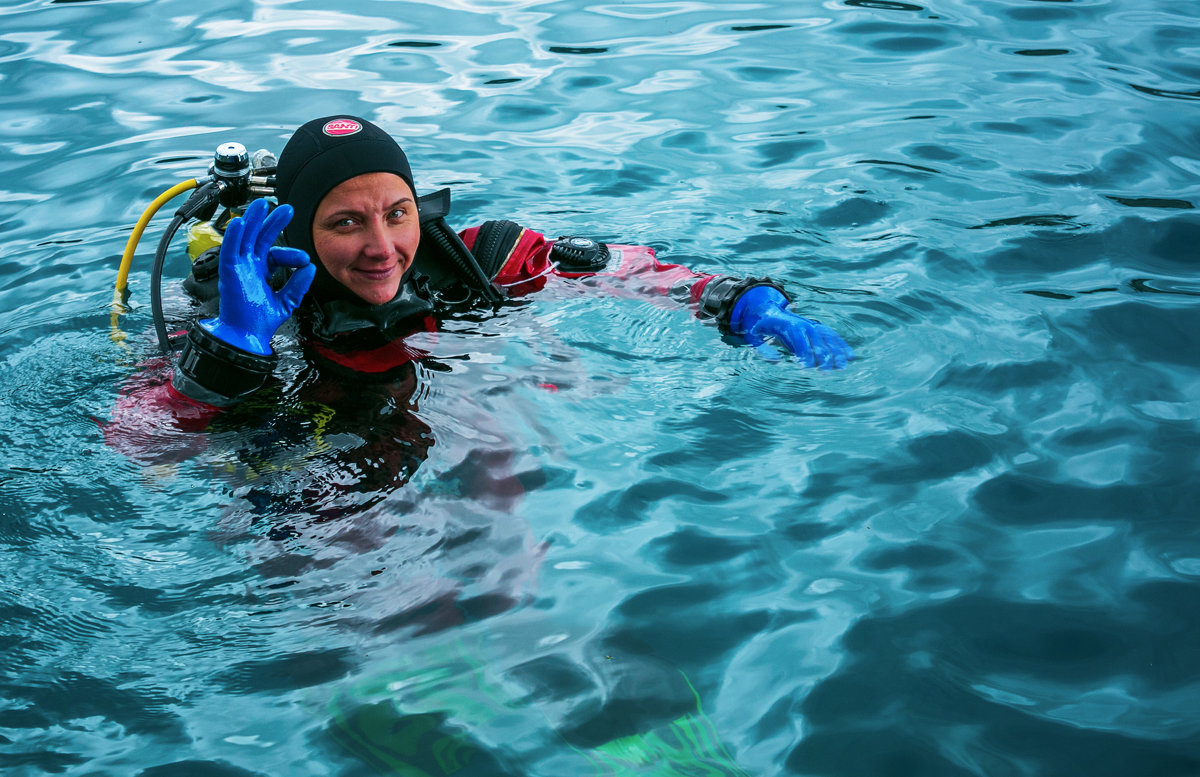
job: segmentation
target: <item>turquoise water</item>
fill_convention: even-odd
[[[123,775],[608,774],[1181,776],[1200,775],[1200,488],[1194,475],[1200,450],[1200,216],[1200,8],[1191,0],[1007,0],[581,3],[528,0],[179,2],[33,0],[0,7],[0,766],[9,774]],[[167,218],[153,222],[134,268],[124,345],[110,338],[109,301],[123,243],[147,202],[176,181],[202,173],[215,146],[228,140],[277,150],[300,122],[337,111],[366,115],[402,139],[422,190],[453,186],[456,225],[508,217],[548,232],[643,243],[701,270],[770,275],[787,283],[801,309],[839,329],[860,355],[849,371],[827,374],[761,358],[678,308],[577,287],[554,290],[490,320],[461,319],[422,343],[434,356],[402,397],[381,388],[343,399],[292,397],[268,423],[248,413],[207,433],[174,437],[175,462],[138,463],[107,446],[99,428],[152,349],[148,260]],[[294,350],[285,348],[284,388],[305,382]]]

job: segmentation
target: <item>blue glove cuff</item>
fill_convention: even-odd
[[[269,356],[274,354],[269,341],[274,332],[266,334],[248,332],[242,329],[223,322],[218,315],[218,318],[200,320],[198,324],[215,338],[243,351],[262,356]]]
[[[789,305],[789,299],[775,286],[760,285],[749,288],[738,297],[730,313],[729,328],[733,333],[742,334],[751,329],[770,311],[784,310]]]

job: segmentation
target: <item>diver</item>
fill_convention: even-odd
[[[507,221],[492,221],[458,234],[447,228],[448,190],[419,198],[406,154],[391,136],[371,122],[353,116],[331,116],[310,121],[296,130],[280,154],[276,171],[276,208],[259,198],[226,225],[218,260],[218,312],[191,325],[171,386],[171,393],[217,409],[235,404],[261,387],[276,363],[270,340],[280,326],[299,310],[302,333],[319,358],[361,373],[381,373],[415,356],[402,342],[405,334],[436,328],[438,316],[466,296],[492,303],[542,288],[551,276],[571,278],[610,276],[637,290],[683,296],[696,306],[697,313],[755,345],[771,338],[785,346],[805,365],[841,369],[853,358],[853,351],[832,328],[793,313],[783,289],[767,280],[696,274],[678,265],[659,264],[651,249],[637,246],[609,246],[584,238],[551,239]]]
[[[434,332],[448,315],[485,311],[564,279],[583,278],[616,294],[654,300],[676,300],[754,346],[772,340],[786,347],[803,365],[844,369],[854,352],[832,328],[793,313],[783,289],[766,279],[700,274],[680,265],[661,263],[648,246],[608,245],[578,236],[553,240],[509,221],[490,221],[457,233],[446,222],[451,200],[447,188],[419,198],[406,154],[389,134],[365,119],[344,115],[314,119],[297,128],[279,155],[274,177],[275,205],[257,198],[237,217],[229,209],[213,223],[224,230],[218,244],[195,259],[184,287],[201,306],[184,335],[179,360],[133,376],[104,429],[109,444],[142,463],[164,463],[186,459],[209,442],[195,435],[221,420],[232,428],[262,428],[279,438],[265,441],[264,451],[330,431],[329,417],[364,441],[363,458],[379,471],[359,485],[402,485],[425,458],[432,439],[410,400],[419,383],[413,365],[428,364],[428,354],[412,343],[414,332]],[[294,319],[306,369],[320,377],[266,390],[279,361],[271,338],[288,319]],[[372,413],[384,406],[400,409],[391,415],[399,432],[370,431]],[[228,417],[234,408],[276,408],[274,417],[249,420]],[[488,423],[475,411],[464,407],[464,422]],[[315,413],[288,413],[304,402],[317,409]],[[476,477],[503,492],[499,477]]]
[[[213,456],[214,469],[238,498],[223,520],[230,542],[241,542],[245,523],[267,523],[266,540],[256,552],[256,567],[278,586],[305,579],[305,571],[328,568],[342,554],[364,557],[389,541],[398,526],[432,518],[443,523],[401,532],[412,545],[410,563],[448,570],[399,597],[365,585],[357,596],[381,595],[362,608],[374,614],[374,629],[410,629],[426,635],[509,609],[523,600],[517,571],[536,568],[544,549],[521,521],[503,520],[539,473],[518,472],[502,428],[468,397],[450,396],[451,416],[473,433],[448,442],[415,412],[419,365],[432,361],[412,334],[438,330],[439,322],[461,311],[480,311],[573,278],[639,299],[676,300],[754,346],[775,340],[807,366],[841,370],[854,355],[833,329],[795,314],[783,289],[765,279],[700,274],[680,265],[659,262],[649,247],[605,244],[577,236],[553,240],[509,221],[491,221],[458,233],[448,226],[449,191],[419,196],[405,153],[391,136],[365,119],[344,115],[314,119],[296,130],[278,157],[274,186],[276,206],[261,198],[225,221],[220,245],[196,259],[185,287],[206,311],[188,326],[178,361],[133,375],[104,431],[110,445],[145,463],[179,461],[208,446],[232,442],[238,449]],[[559,722],[563,735],[594,765],[633,772],[646,762],[711,774],[745,775],[727,756],[686,677],[633,651],[619,652],[628,640],[600,644],[595,648],[596,689]],[[407,755],[397,765],[390,760],[414,730],[439,736],[428,751],[486,754],[461,732],[392,692],[390,677],[384,694],[348,698],[333,719],[334,735],[352,751],[383,767],[416,774]],[[305,365],[282,369],[271,338],[289,320],[295,323]],[[445,466],[425,493],[400,490],[426,460],[434,444]],[[481,565],[477,546],[501,541],[505,550]],[[504,698],[480,715],[510,712]],[[572,678],[590,675],[561,660]],[[388,565],[405,565],[393,549]],[[196,434],[229,428],[238,434]]]

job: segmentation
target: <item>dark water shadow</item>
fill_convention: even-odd
[[[1004,677],[1020,678],[1023,687],[1075,685],[1080,693],[1126,677],[1145,688],[1168,693],[1188,686],[1200,672],[1200,622],[1192,616],[1200,607],[1200,589],[1188,584],[1162,582],[1142,585],[1130,591],[1131,606],[1120,610],[1076,609],[1035,602],[1013,602],[980,595],[967,596],[895,616],[868,618],[852,628],[842,641],[848,656],[840,672],[820,684],[799,706],[812,730],[790,753],[786,763],[790,773],[821,776],[882,775],[936,777],[1025,774],[1121,777],[1131,774],[1179,776],[1200,773],[1200,752],[1193,737],[1165,733],[1152,739],[1076,725],[1037,713],[1037,709],[980,691]],[[1162,723],[1171,724],[1171,712],[1166,711]]]

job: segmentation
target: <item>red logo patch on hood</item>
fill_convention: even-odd
[[[347,118],[339,118],[327,122],[322,129],[325,134],[334,137],[348,136],[357,133],[362,130],[362,125],[357,121]]]

